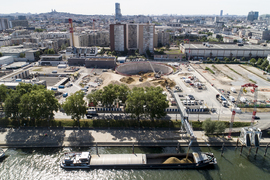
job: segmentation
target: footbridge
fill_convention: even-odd
[[[176,93],[171,92],[171,93],[176,101],[177,106],[179,109],[179,113],[180,111],[182,125],[186,131],[190,136],[192,138],[196,138],[194,134],[193,129],[189,123],[188,116],[188,115],[180,99],[178,94]]]

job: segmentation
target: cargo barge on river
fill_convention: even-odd
[[[104,154],[92,155],[88,152],[69,152],[71,153],[66,153],[64,158],[60,164],[61,167],[65,169],[193,169],[202,168],[211,165],[217,164],[216,158],[214,157],[213,153],[202,153],[196,152],[185,154],[187,153],[173,154]]]

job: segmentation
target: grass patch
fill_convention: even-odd
[[[215,74],[215,72],[214,72],[208,67],[206,67],[205,70],[207,70],[213,74]]]
[[[228,78],[232,80],[234,80],[234,79],[226,74],[225,74],[218,69],[215,65],[212,65],[213,68],[217,71],[218,71]]]
[[[36,72],[41,71],[42,71],[43,68],[38,68],[31,70],[34,71],[38,71]]]
[[[252,82],[255,84],[257,83],[257,82],[251,79],[248,80]]]
[[[167,50],[163,52],[166,54],[182,54],[180,50],[176,49],[171,50],[167,51]]]
[[[232,71],[241,76],[243,75],[241,74],[228,66],[228,65],[225,64],[225,66],[231,70]]]

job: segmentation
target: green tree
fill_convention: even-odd
[[[216,121],[215,123],[216,129],[216,131],[218,134],[223,133],[225,132],[226,126],[224,122],[220,121]]]
[[[68,97],[67,98],[63,105],[63,108],[67,115],[71,115],[71,117],[73,120],[77,120],[78,127],[80,128],[80,124],[79,119],[80,121],[81,117],[84,117],[87,108],[86,107],[86,102],[83,100],[84,96],[84,92],[80,91],[78,91]]]
[[[115,88],[117,98],[123,103],[125,103],[127,99],[128,94],[130,93],[130,89],[128,88],[129,87],[123,84],[120,85],[115,85],[114,90]]]
[[[145,96],[144,94],[145,100],[145,113],[150,117],[153,122],[154,118],[160,118],[166,116],[167,113],[164,110],[169,107],[168,103],[166,100],[166,96],[165,96],[162,94],[163,90],[161,87],[146,87],[145,90]]]
[[[261,67],[264,71],[265,69],[269,64],[269,61],[267,60],[265,60],[261,65]]]
[[[24,58],[25,57],[25,53],[20,53],[19,56],[20,58]]]
[[[264,62],[264,59],[260,58],[259,58],[257,62],[258,67],[259,66],[263,64],[262,63]],[[253,58],[252,57],[252,59],[253,59]]]
[[[19,127],[20,125],[20,117],[19,106],[18,106],[20,102],[21,95],[17,92],[13,90],[9,92],[9,94],[5,100],[4,104],[4,108],[5,116],[13,119],[17,120],[18,124]]]
[[[268,65],[266,69],[269,73],[270,70],[270,65]]]
[[[144,88],[138,87],[134,87],[128,96],[126,103],[126,109],[125,107],[126,112],[130,113],[138,118],[136,119],[139,120],[141,114],[142,115],[144,112],[145,99],[144,94]]]
[[[4,56],[3,55],[0,51],[0,57]]]
[[[203,120],[202,127],[206,134],[213,134],[215,132],[216,128],[216,123],[209,118],[207,119],[204,121]]]
[[[103,91],[102,90],[98,90],[94,92],[87,95],[87,97],[89,104],[92,103],[95,105],[93,106],[97,106],[98,102],[101,101],[102,101],[102,93]]]
[[[28,117],[33,121],[34,125],[36,121],[43,120],[47,120],[49,126],[49,123],[52,118],[53,120],[54,115],[54,111],[58,111],[60,105],[57,100],[54,96],[54,92],[50,90],[48,90],[44,88],[40,89],[34,89],[30,92],[23,95],[19,104],[19,110],[21,114],[22,114],[24,118],[28,118]]]
[[[48,52],[48,54],[55,54],[55,53],[54,49],[49,49]]]
[[[113,84],[109,84],[109,85],[104,87],[103,89],[102,96],[102,104],[105,106],[110,107],[114,104],[113,103],[117,98],[117,92],[115,90],[115,86]]]
[[[6,86],[2,84],[1,86],[0,84],[0,104],[1,102],[0,106],[2,107],[2,104],[6,99],[8,95],[9,90],[8,90]]]
[[[257,62],[255,58],[252,58],[250,61],[250,63],[254,66],[256,62]]]

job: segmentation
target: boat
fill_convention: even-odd
[[[71,152],[69,153],[65,153],[65,158],[61,161],[60,166],[65,169],[196,169],[205,167],[211,165],[217,164],[216,158],[214,157],[213,153],[201,152],[186,153],[172,154],[96,154],[92,155],[88,152]]]
[[[4,157],[5,155],[5,153],[3,149],[1,147],[0,150],[0,159]]]

